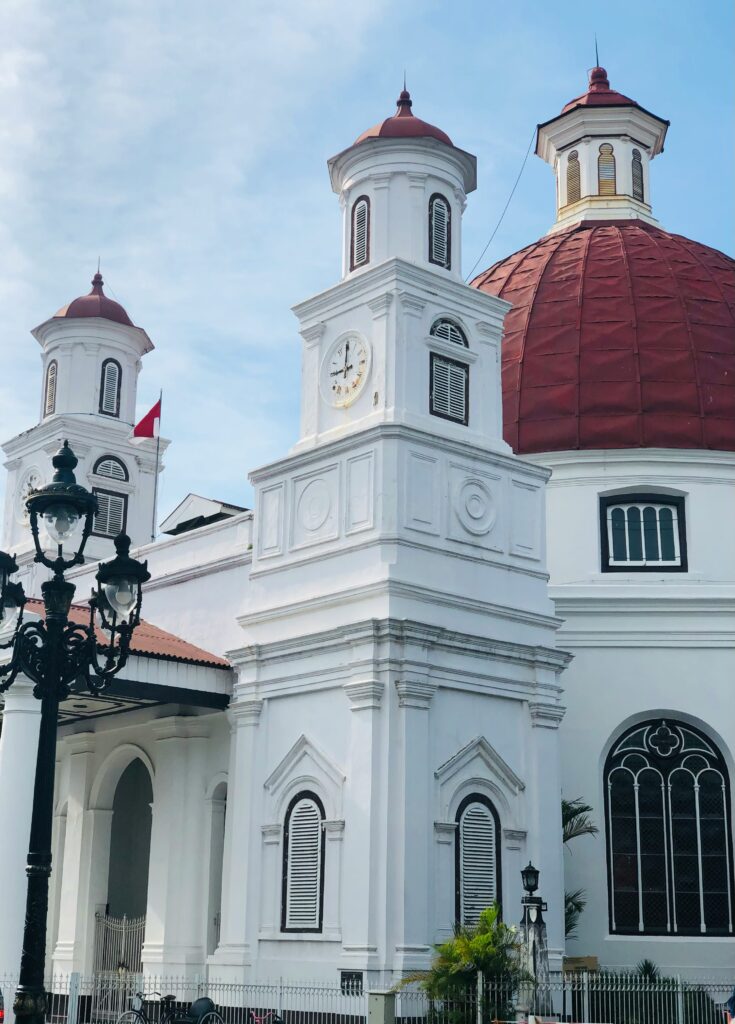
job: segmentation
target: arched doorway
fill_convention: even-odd
[[[224,844],[227,792],[227,782],[221,781],[216,786],[210,799],[211,811],[208,910],[207,935],[207,955],[213,954],[219,944],[221,919]]]
[[[113,797],[107,896],[107,912],[110,917],[140,918],[146,914],[153,794],[149,772],[141,760],[136,757],[122,772]]]

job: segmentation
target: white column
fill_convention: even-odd
[[[65,974],[92,969],[89,959],[93,942],[94,908],[89,906],[88,897],[91,852],[87,806],[95,741],[94,733],[80,733],[66,738],[63,742],[69,755],[66,829],[63,864],[54,865],[52,870],[56,876],[56,884],[61,886],[58,935],[53,957],[53,972]]]
[[[205,959],[204,904],[206,889],[200,878],[205,846],[205,785],[207,730],[206,719],[173,717],[156,721],[152,730],[156,739],[155,774],[145,940],[142,956],[144,971],[149,974],[190,977],[202,973]]]
[[[532,803],[532,823],[529,829],[528,844],[529,857],[540,872],[539,893],[549,904],[546,916],[550,970],[561,970],[564,949],[564,882],[561,813],[561,778],[559,736],[559,728],[565,709],[560,704],[533,702],[529,704],[530,719],[529,742],[531,775],[528,788]],[[516,885],[522,885],[519,876]]]
[[[252,962],[247,931],[248,878],[251,873],[250,860],[256,843],[261,844],[262,835],[253,836],[253,818],[252,793],[257,727],[264,701],[257,699],[247,699],[231,704],[228,713],[231,728],[228,779],[228,812],[226,821],[222,889],[222,915],[219,946],[210,961],[210,976],[225,981],[245,981],[245,968]],[[253,887],[253,898],[257,889]]]
[[[425,678],[396,681],[399,700],[399,721],[401,786],[392,796],[402,801],[402,846],[398,884],[394,971],[407,971],[427,968],[431,956],[431,945],[429,905],[431,900],[430,867],[430,852],[433,839],[433,825],[431,813],[431,788],[433,780],[430,753],[430,706],[437,685]]]
[[[2,905],[0,935],[0,973],[16,974],[19,970],[26,901],[26,877],[25,870],[28,848],[40,719],[40,702],[33,697],[31,684],[23,677],[19,677],[5,694],[0,742],[0,898]]]

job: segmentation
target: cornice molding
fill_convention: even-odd
[[[529,702],[529,711],[533,728],[540,728],[558,729],[566,712],[566,708],[561,705],[550,704],[539,702]]]
[[[366,680],[344,683],[343,688],[350,702],[352,711],[380,708],[385,687],[384,683],[376,680]]]
[[[236,700],[230,703],[227,709],[227,715],[233,730],[242,727],[257,726],[265,702],[261,699],[251,698],[250,699]]]
[[[438,688],[438,684],[427,680],[406,679],[402,680],[394,680],[399,699],[399,708],[412,708],[422,710],[429,710],[434,694]]]

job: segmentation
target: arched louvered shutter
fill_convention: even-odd
[[[602,196],[616,194],[616,171],[612,145],[608,144],[603,144],[599,147],[598,168],[598,193]]]
[[[323,810],[313,795],[302,794],[294,799],[287,814],[284,841],[284,903],[282,917],[282,927],[284,931],[321,931],[322,915],[323,834],[322,830]]]
[[[493,807],[486,798],[476,795],[465,799],[458,813],[457,856],[457,917],[462,924],[469,925],[477,923],[481,911],[500,901],[500,871],[497,816]]]
[[[640,151],[637,149],[633,149],[632,154],[632,194],[634,198],[642,202],[644,201],[643,170]]]
[[[94,468],[94,472],[96,475],[122,481],[128,481],[128,472],[123,462],[115,457],[111,456],[107,456],[98,460]]]
[[[100,397],[99,411],[107,415],[119,417],[119,407],[121,376],[121,367],[115,360],[109,359],[103,362],[101,374]]]
[[[467,338],[461,328],[451,320],[445,318],[441,318],[434,322],[430,330],[430,335],[466,347],[468,346]]]
[[[447,269],[451,267],[451,216],[449,204],[442,195],[433,195],[429,204],[429,261]]]
[[[566,203],[569,204],[579,201],[581,197],[580,168],[577,151],[572,151],[569,155],[567,165]]]
[[[355,201],[352,211],[352,226],[350,270],[369,263],[370,219],[370,203],[368,197],[364,196]]]
[[[55,410],[58,366],[56,361],[52,360],[47,367],[45,392],[44,399],[44,415],[47,416],[53,414]]]

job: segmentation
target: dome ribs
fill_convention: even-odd
[[[517,452],[528,453],[557,450],[655,447],[735,450],[735,262],[724,254],[641,221],[589,221],[544,238],[479,275],[472,284],[515,304],[506,319],[502,356],[505,438]]]

